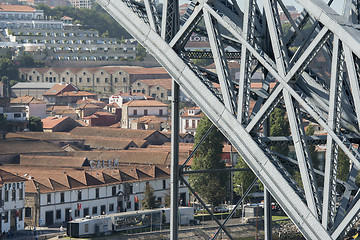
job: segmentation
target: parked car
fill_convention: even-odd
[[[229,211],[230,210],[222,206],[218,206],[216,207],[215,207],[214,211],[217,213],[224,213]]]

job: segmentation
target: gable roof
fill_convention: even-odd
[[[41,99],[36,98],[31,96],[25,95],[26,96],[22,96],[17,98],[11,99],[10,103],[13,104],[31,104],[29,103],[34,104],[46,104],[46,102],[41,100]]]
[[[144,116],[134,120],[134,122],[143,123],[161,123],[166,121],[158,117],[154,116]]]
[[[49,129],[53,128],[62,122],[67,120],[67,119],[71,117],[66,116],[68,117],[57,118],[59,117],[51,117],[51,116],[41,120],[43,124],[43,129]]]
[[[77,91],[77,88],[70,84],[57,84],[55,85],[45,93],[44,92],[43,96],[55,96],[61,94],[63,92],[73,91]]]
[[[140,139],[145,140],[149,137],[155,133],[161,133],[155,130],[149,130],[127,129],[119,128],[101,127],[77,127],[70,131],[71,134],[81,136],[91,136],[114,137],[121,138],[136,139]]]
[[[26,193],[36,193],[38,187],[41,193],[43,193],[86,188],[94,186],[113,184],[113,185],[125,182],[130,182],[161,178],[167,178],[170,176],[168,167],[161,165],[156,166],[134,165],[124,165],[120,164],[117,168],[93,170],[88,167],[76,168],[55,168],[47,166],[32,166],[10,165],[3,165],[0,171],[0,176],[1,178],[1,173],[6,171],[14,176],[18,176],[23,181],[27,180],[19,176],[23,176],[30,180],[25,183],[25,189]]]
[[[0,154],[15,154],[36,153],[52,153],[65,152],[65,151],[55,144],[45,141],[38,140],[34,139],[7,139],[3,140],[0,140]]]
[[[62,167],[78,167],[89,166],[89,161],[84,157],[61,156],[50,156],[28,155],[20,155],[20,165],[27,166],[41,166]]]

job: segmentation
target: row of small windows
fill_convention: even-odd
[[[48,82],[56,82],[56,77],[45,77],[45,81]],[[38,76],[36,76],[36,81],[40,82],[40,77]],[[105,83],[108,83],[110,79],[106,78],[104,80]],[[86,82],[91,82],[91,78],[86,78]],[[29,81],[31,81],[33,80],[33,76],[29,76]],[[118,81],[119,83],[118,78],[114,78],[114,82],[117,83]],[[96,78],[96,82],[99,83],[100,83],[100,78]],[[81,83],[83,79],[84,78],[78,78],[79,82]],[[64,83],[66,79],[63,76],[62,80]],[[126,82],[126,78],[123,78],[123,82],[125,83]],[[73,82],[73,78],[71,76],[70,81],[71,82]],[[22,79],[24,79],[24,75],[22,75]]]
[[[9,202],[10,198],[9,194],[11,194],[11,201],[23,200],[24,198],[24,194],[23,189],[14,189],[10,190],[4,190],[4,202]],[[1,190],[0,193],[1,195]],[[17,198],[18,196],[18,200]],[[12,193],[9,193],[10,192]]]
[[[77,201],[83,200],[82,199],[82,192],[83,191],[79,190],[77,192]],[[65,201],[65,193],[63,192],[61,193],[60,194],[60,203],[64,203]],[[101,189],[97,188],[95,190],[95,198],[100,198],[100,190]],[[118,192],[117,193],[117,188],[118,187],[114,186],[112,188],[112,196],[116,196]],[[51,194],[47,194],[47,203],[51,203]],[[130,189],[131,190],[130,193],[132,193],[132,185]]]

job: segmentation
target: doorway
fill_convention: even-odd
[[[52,211],[47,211],[45,214],[45,220],[46,226],[52,226],[54,222],[54,212]]]

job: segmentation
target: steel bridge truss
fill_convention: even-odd
[[[296,20],[292,19],[282,0],[246,0],[241,8],[236,0],[193,0],[183,17],[179,17],[179,0],[165,0],[162,14],[158,13],[152,0],[145,0],[143,5],[131,0],[97,0],[100,5],[146,48],[169,73],[174,80],[173,101],[177,101],[178,87],[187,94],[202,110],[238,151],[251,169],[301,232],[306,239],[338,239],[344,236],[353,226],[359,217],[360,207],[360,192],[355,184],[355,178],[360,168],[360,156],[355,139],[359,139],[360,119],[360,89],[359,85],[360,69],[360,12],[359,0],[345,0],[343,13],[339,14],[331,8],[332,0],[327,4],[321,0],[296,0],[305,9]],[[270,151],[270,141],[264,141],[260,132],[270,115],[276,107],[285,107],[292,137],[286,136],[280,141],[294,145],[296,160],[290,159],[301,174],[301,184],[297,183],[285,167],[283,160],[289,157]],[[325,168],[322,172],[314,168],[309,150],[309,138],[305,136],[304,125],[305,119],[321,127],[327,134],[321,139],[326,146]],[[192,53],[184,47],[192,34],[208,37],[212,52]],[[337,181],[338,156],[340,150],[345,153],[352,165],[347,181]],[[216,74],[197,66],[191,58],[212,58],[216,68]],[[230,60],[240,58],[240,76],[238,80],[232,79],[228,65]],[[251,88],[255,72],[260,72],[262,77],[262,88],[256,90]],[[279,12],[283,13],[290,24],[290,30],[284,32]],[[337,205],[336,197],[340,184],[342,199]],[[324,60],[321,72],[317,56],[321,56]],[[318,186],[317,175],[323,176],[323,183]],[[232,47],[232,53],[226,51],[226,47]],[[269,87],[271,82],[277,83],[274,88]],[[254,104],[251,112],[250,103]]]

